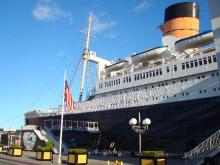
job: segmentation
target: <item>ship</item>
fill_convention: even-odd
[[[199,17],[199,4],[192,2],[182,2],[171,5],[165,9],[164,23],[160,27],[163,34],[161,46],[148,49],[138,53],[134,53],[126,58],[117,60],[113,62],[96,56],[96,52],[89,50],[89,40],[91,28],[91,16],[89,19],[89,25],[87,36],[86,45],[83,54],[84,67],[80,89],[79,101],[75,103],[75,111],[66,110],[64,113],[63,136],[63,141],[71,147],[84,147],[92,149],[108,149],[110,143],[114,141],[118,150],[134,151],[138,149],[138,134],[132,130],[129,121],[132,118],[137,118],[139,112],[142,118],[150,117],[151,123],[147,131],[142,136],[142,148],[150,150],[163,150],[170,152],[182,153],[189,150],[198,144],[219,129],[220,121],[220,81],[217,63],[216,53],[216,49],[213,43],[215,38],[212,31],[200,32],[199,27],[200,22]],[[43,129],[50,130],[55,136],[59,137],[60,127],[61,109],[58,107],[45,111],[38,109],[27,110],[24,115],[26,125],[35,125]],[[84,84],[85,68],[88,61],[95,63],[97,68],[96,75],[96,88],[90,92],[90,95],[87,100],[82,101],[82,97]]]

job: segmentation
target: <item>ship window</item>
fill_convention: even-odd
[[[176,97],[176,95],[173,96]]]
[[[134,79],[136,82],[137,77],[138,76],[134,75]]]
[[[169,72],[169,67],[166,68],[167,72],[168,74]]]
[[[155,69],[153,72],[153,77],[155,77]]]
[[[157,85],[160,87],[160,84]]]
[[[118,81],[120,85],[120,78]]]
[[[186,67],[188,70],[189,66],[189,62],[186,62]]]
[[[127,76],[126,78],[126,82],[128,82],[129,81]]]
[[[177,71],[177,65],[174,65],[174,71]]]
[[[152,87],[153,88],[154,88],[153,84]]]
[[[173,84],[175,84],[175,81],[173,81]]]
[[[187,95],[189,95],[188,91],[186,94]]]
[[[198,67],[198,62],[199,61],[195,60],[194,59],[195,67]]]
[[[202,93],[201,89],[199,92],[200,93]]]
[[[162,75],[162,70],[160,68],[159,71],[160,75]]]
[[[205,58],[207,57],[203,58],[203,62],[205,66],[207,63],[207,58]]]
[[[159,72],[158,74],[158,70],[156,70],[156,74],[158,77]]]
[[[217,89],[220,90],[220,87]]]
[[[200,79],[200,76],[198,76],[198,79]]]
[[[206,89],[204,89],[204,93],[206,93]]]
[[[125,77],[123,80],[124,84],[125,82]]]
[[[145,79],[145,73],[143,73],[143,79]]]
[[[219,74],[217,71],[216,75],[218,76]]]
[[[146,78],[148,78],[148,72],[146,72]]]
[[[216,62],[216,55],[211,56],[213,57],[213,62]]]
[[[140,79],[142,79],[142,72],[140,75]]]
[[[214,73],[212,73],[212,76],[214,76]]]
[[[203,78],[205,78],[204,74],[202,77]]]
[[[187,80],[188,79],[185,79],[185,83]]]
[[[168,83],[165,84],[168,85]]]
[[[183,82],[182,78],[181,81],[182,82]]]
[[[216,91],[216,88],[212,89],[215,91]]]
[[[182,96],[184,96],[184,93],[182,93]]]
[[[182,68],[184,71],[185,67],[185,63],[182,63]]]
[[[139,73],[137,76],[137,80],[139,80]]]
[[[129,82],[131,82],[131,76],[129,76]]]
[[[199,59],[199,64],[201,67],[202,63],[202,59]]]
[[[211,56],[208,56],[208,63],[212,63],[212,61]]]
[[[194,65],[193,61],[190,61],[190,67],[193,68],[194,66]]]
[[[150,74],[149,77],[152,77],[152,72],[148,73]]]
[[[164,83],[162,83],[162,86],[164,86]]]

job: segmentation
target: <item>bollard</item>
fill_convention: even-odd
[[[110,165],[110,161],[108,159],[107,164],[108,165]]]
[[[115,160],[114,165],[118,165],[118,160]]]

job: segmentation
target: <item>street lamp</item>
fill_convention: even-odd
[[[139,115],[138,120],[138,122],[136,118],[134,118],[130,119],[129,124],[135,132],[139,134],[139,154],[141,157],[141,134],[143,134],[147,128],[148,131],[148,127],[151,123],[151,120],[149,118],[145,118],[142,122],[141,124],[141,119],[140,112],[137,114]]]

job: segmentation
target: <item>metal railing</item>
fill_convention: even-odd
[[[220,130],[218,130],[212,135],[196,147],[184,155],[185,161],[185,165],[194,165],[198,162],[203,160],[205,156],[206,156],[211,152],[215,150],[216,148],[220,146]]]
[[[63,130],[70,130],[81,131],[85,131],[93,133],[98,133],[99,131],[99,127],[98,122],[86,121],[78,121],[68,120],[64,120],[63,123]],[[59,130],[60,128],[60,120],[58,119],[48,119],[50,120],[45,120],[44,123],[44,127],[45,127],[51,130]]]

